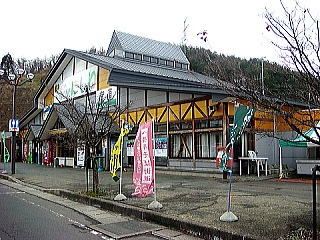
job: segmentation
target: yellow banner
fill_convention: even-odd
[[[121,131],[118,139],[112,150],[111,154],[110,165],[110,172],[112,175],[112,179],[113,177],[114,181],[118,181],[119,179],[116,174],[116,172],[121,166],[121,162],[120,155],[122,147],[122,140],[125,135],[129,133],[129,131],[133,128],[128,124],[123,124],[123,126],[121,129]]]

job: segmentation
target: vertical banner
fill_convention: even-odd
[[[118,181],[119,179],[119,178],[116,174],[117,170],[121,167],[121,161],[120,156],[122,149],[122,140],[125,135],[129,133],[129,132],[132,128],[132,126],[127,123],[123,123],[121,127],[121,131],[117,141],[113,147],[113,149],[111,153],[110,166],[110,172],[114,181]]]
[[[152,130],[152,126],[153,122],[150,121],[140,125],[135,141],[134,146],[134,165],[133,182],[135,191],[132,195],[134,196],[143,197],[154,192],[154,179],[155,175],[154,170],[153,144],[152,138],[153,136]]]
[[[85,143],[83,141],[79,140],[77,142],[77,166],[82,167],[86,166],[85,165]]]
[[[32,163],[33,157],[33,143],[34,142],[30,141],[28,143],[28,162],[31,163]]]
[[[27,162],[28,162],[28,144],[26,141],[24,144],[24,161]]]
[[[4,130],[1,134],[2,139],[3,143],[4,155],[4,163],[5,163],[9,162],[10,158],[10,154],[6,146],[5,134]]]
[[[235,142],[239,139],[245,129],[253,116],[256,110],[257,109],[254,109],[242,106],[239,106],[237,111],[235,113],[234,118],[234,122],[230,135],[230,143],[226,146],[226,150],[223,154],[221,161],[220,167],[219,168],[224,171],[231,171],[229,167],[227,167],[227,162],[232,159],[230,155],[229,156],[230,150]]]

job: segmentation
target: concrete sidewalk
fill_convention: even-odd
[[[114,182],[109,172],[105,171],[99,172],[100,188],[111,192],[111,195],[92,200],[78,193],[87,189],[85,169],[57,168],[33,164],[16,163],[16,172],[13,176],[2,174],[2,177],[20,181],[33,187],[37,187],[42,190],[57,189],[51,192],[87,203],[96,205],[125,214],[146,219],[151,219],[157,223],[162,223],[166,226],[171,226],[208,239],[214,236],[221,239],[277,239],[301,227],[312,230],[312,188],[310,183],[295,181],[290,182],[278,181],[273,181],[263,176],[259,178],[255,176],[233,176],[231,211],[240,219],[236,222],[221,222],[220,217],[227,209],[227,199],[229,184],[228,180],[223,180],[221,174],[186,172],[178,172],[157,170],[156,181],[157,200],[163,205],[163,209],[150,211],[147,207],[154,199],[153,194],[143,198],[133,197],[132,171],[124,172],[123,176],[122,193],[129,199],[119,202],[112,200],[119,192],[119,182]],[[90,187],[92,186],[92,171],[90,170]],[[3,170],[3,163],[0,163],[0,170]],[[10,162],[7,167],[10,171]]]

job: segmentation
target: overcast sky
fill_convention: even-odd
[[[107,48],[114,30],[121,31],[153,39],[176,44],[180,44],[182,38],[185,18],[188,26],[186,31],[187,45],[201,46],[217,52],[244,58],[256,58],[265,57],[269,60],[274,61],[277,54],[269,42],[269,38],[264,19],[262,17],[265,7],[277,13],[280,9],[279,0],[163,0],[159,1],[145,0],[119,0],[115,1],[101,0],[80,1],[68,0],[47,1],[43,0],[7,0],[1,2],[0,21],[0,58],[9,52],[13,58],[23,57],[28,59],[49,57],[61,53],[66,48],[84,51],[94,46],[99,49],[100,47]],[[320,6],[320,0],[299,0],[301,4],[319,12]],[[208,43],[203,42],[196,33],[208,30]],[[294,0],[282,0],[289,5]]]

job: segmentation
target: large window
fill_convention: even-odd
[[[64,142],[68,140],[62,141],[64,140],[59,140],[58,143],[58,151],[57,149],[58,155],[56,156],[61,157],[74,157],[74,148],[71,146],[65,143],[67,142]]]
[[[222,145],[222,132],[220,131],[218,132],[213,132],[197,133],[197,145],[196,143],[197,157],[200,158],[216,158],[216,147],[221,147]]]
[[[207,120],[196,121],[196,127],[197,129],[208,128],[222,128],[222,120],[220,117],[219,119],[215,119]]]
[[[155,127],[155,132],[166,132],[167,130],[167,125],[165,124],[156,124]]]
[[[171,140],[170,138],[170,157],[175,158],[192,158],[192,135],[190,134],[175,134],[170,136]]]
[[[170,123],[169,126],[169,130],[172,131],[187,130],[191,130],[192,128],[192,122],[190,121],[188,122],[174,123]]]

